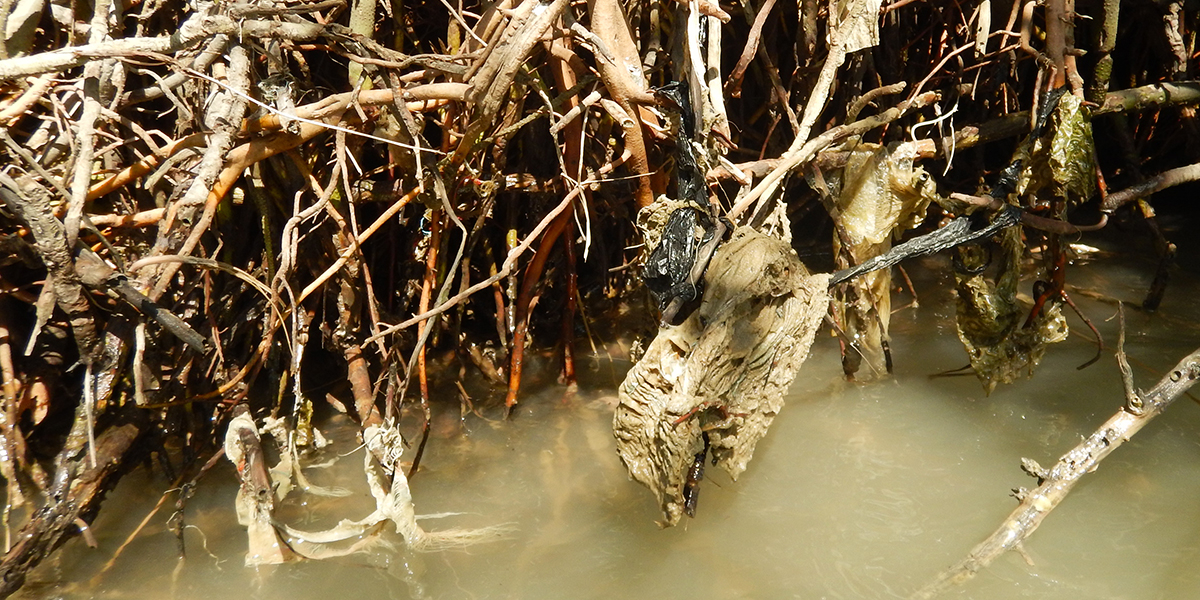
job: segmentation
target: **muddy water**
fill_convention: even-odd
[[[932,260],[908,266],[922,290],[920,308],[900,310],[893,317],[895,377],[870,384],[847,383],[840,375],[835,340],[822,336],[750,469],[735,483],[711,471],[701,490],[698,515],[675,529],[659,530],[652,495],[629,480],[616,457],[610,430],[616,380],[627,366],[601,359],[590,366],[578,394],[564,403],[558,389],[527,398],[515,420],[506,423],[444,415],[413,487],[418,513],[456,513],[421,521],[426,529],[512,524],[510,538],[458,551],[414,555],[393,538],[394,546],[343,558],[254,569],[243,567],[246,539],[233,514],[233,468],[224,463],[206,479],[187,508],[186,560],[165,525],[175,497],[110,565],[111,556],[154,505],[164,484],[158,476],[135,472],[114,492],[93,529],[101,546],[91,550],[75,539],[35,574],[22,597],[223,599],[456,598],[890,598],[907,596],[989,534],[1015,505],[1010,489],[1035,483],[1018,468],[1022,456],[1048,465],[1122,405],[1121,383],[1111,353],[1085,371],[1074,369],[1096,352],[1074,316],[1070,340],[1051,349],[1035,378],[985,394],[974,377],[928,377],[966,363],[953,329],[953,310],[943,263]],[[1047,598],[1200,598],[1200,407],[1184,398],[1087,477],[1025,545],[1025,557],[1012,552],[947,598]],[[1159,314],[1128,313],[1128,348],[1139,384],[1146,387],[1200,342],[1196,274],[1180,271]],[[348,487],[355,495],[346,499],[291,498],[282,518],[310,531],[372,511],[349,423],[335,419],[324,426],[336,445],[317,459],[334,464],[306,470],[315,483]],[[1139,303],[1150,268],[1133,258],[1070,271],[1076,286]],[[1075,294],[1111,344],[1117,339],[1113,305]]]

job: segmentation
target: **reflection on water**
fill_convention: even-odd
[[[509,539],[460,551],[413,555],[395,538],[393,548],[338,559],[255,569],[242,567],[246,539],[232,511],[236,482],[227,462],[207,477],[187,509],[187,560],[179,561],[176,539],[165,528],[175,497],[109,568],[104,565],[159,498],[161,477],[140,472],[129,476],[109,499],[94,530],[101,546],[93,551],[75,539],[32,576],[24,598],[285,598],[291,600],[343,598],[894,598],[914,591],[988,535],[1016,504],[1008,490],[1034,484],[1018,467],[1023,455],[1048,465],[1122,405],[1122,386],[1111,353],[1086,371],[1075,370],[1095,352],[1076,319],[1069,342],[1052,347],[1035,379],[999,388],[988,398],[974,377],[927,377],[967,362],[954,333],[952,306],[940,262],[909,265],[910,274],[925,278],[920,310],[901,310],[893,318],[896,377],[864,386],[842,380],[835,340],[822,336],[750,469],[735,484],[712,469],[701,490],[698,516],[671,530],[659,530],[652,494],[630,481],[616,456],[610,430],[616,383],[606,362],[593,371],[576,396],[564,404],[557,389],[525,400],[514,420],[504,423],[468,417],[465,436],[454,426],[458,407],[450,407],[412,485],[418,513],[456,513],[421,523],[427,529],[513,523],[518,531]],[[948,598],[1200,598],[1200,409],[1184,399],[1086,478],[1024,547],[1029,560],[1012,552]],[[1129,312],[1129,351],[1140,386],[1145,387],[1200,342],[1194,280],[1187,273],[1177,276],[1159,315]],[[374,508],[361,474],[361,456],[354,452],[353,426],[335,419],[325,429],[337,443],[316,462],[338,459],[333,466],[306,471],[317,485],[343,485],[356,493],[350,498],[291,498],[282,518],[310,531],[367,514]],[[1115,262],[1092,270],[1072,270],[1073,283],[1136,303],[1146,283],[1144,265]],[[1117,337],[1113,305],[1076,295],[1111,344]]]

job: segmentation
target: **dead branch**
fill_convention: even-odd
[[[1094,116],[1149,110],[1166,106],[1183,106],[1200,103],[1200,82],[1183,82],[1154,84],[1108,93],[1104,102],[1092,112]],[[954,146],[961,150],[1028,133],[1030,112],[1020,110],[977,125],[964,125],[954,132]],[[936,139],[923,139],[902,143],[896,152],[924,159],[944,156],[943,141]],[[759,178],[773,177],[785,162],[785,157],[736,164],[743,173]],[[844,157],[835,151],[819,151],[816,158],[822,169],[835,168],[844,165]],[[711,182],[735,178],[725,166],[715,166],[705,177]],[[1144,196],[1193,179],[1182,179],[1163,187],[1144,192],[1137,192],[1140,187],[1130,188],[1128,192]],[[1116,199],[1123,204],[1131,200],[1118,195]],[[852,135],[839,133],[836,139],[843,139]],[[1187,174],[1186,167],[1175,170]],[[1156,180],[1149,180],[1146,185],[1155,184]],[[822,145],[829,147],[838,140]],[[877,122],[872,128],[881,125]]]
[[[754,17],[746,43],[738,60],[730,74],[726,86],[730,95],[735,98],[741,97],[741,82],[751,61],[758,52],[763,27],[775,4],[775,0],[765,0]]]
[[[472,77],[473,84],[467,98],[473,106],[473,120],[451,159],[451,165],[461,165],[472,152],[485,131],[494,125],[493,120],[509,92],[518,72],[534,48],[567,7],[567,0],[555,0],[548,6],[543,6],[535,0],[525,0],[514,13],[515,17],[505,31],[505,40],[494,50],[480,60]]]
[[[241,170],[231,177],[226,166],[229,162],[227,155],[235,142],[235,135],[247,109],[245,97],[250,85],[250,62],[249,51],[245,45],[234,43],[229,51],[229,66],[228,73],[230,84],[217,94],[205,116],[205,125],[214,132],[208,138],[208,143],[197,170],[196,176],[181,199],[170,205],[159,229],[160,236],[164,239],[181,235],[174,228],[177,218],[186,223],[193,223],[195,211],[203,207],[204,211],[198,223],[187,232],[187,237],[178,247],[156,248],[155,254],[190,254],[199,242],[199,237],[206,232],[218,202]],[[142,283],[156,282],[149,297],[156,301],[164,294],[177,267],[177,263],[167,263],[160,269],[153,269],[143,277]],[[218,179],[224,166],[224,176]],[[223,183],[225,189],[217,187]]]
[[[57,72],[81,66],[98,57],[129,56],[150,53],[166,54],[190,47],[212,34],[207,26],[209,20],[215,18],[197,13],[181,24],[177,32],[169,36],[149,38],[130,38],[66,48],[15,58],[0,60],[0,80],[13,79],[25,76]]]
[[[50,89],[54,81],[52,75],[44,74],[34,80],[15,102],[0,111],[0,124],[6,127],[10,127],[36,103],[41,100],[43,95]]]
[[[654,103],[653,95],[648,92],[641,66],[641,61],[621,3],[615,0],[588,0],[592,29],[596,36],[607,48],[613,60],[598,60],[597,65],[601,78],[613,99],[628,117],[619,120],[624,133],[626,150],[631,155],[628,163],[635,175],[639,176],[637,181],[636,204],[640,207],[648,205],[654,200],[648,177],[650,170],[645,141],[642,134],[643,123],[657,124],[652,114],[637,107]]]
[[[73,253],[67,245],[65,228],[60,220],[55,217],[46,197],[34,191],[41,189],[27,181],[24,186],[4,175],[0,175],[0,181],[6,184],[0,188],[0,197],[29,228],[48,270],[48,285],[43,287],[42,294],[50,300],[51,306],[55,303],[67,314],[83,361],[90,362],[97,354],[99,343],[97,329],[87,297],[75,268]]]
[[[1200,81],[1181,81],[1172,83],[1167,82],[1151,84],[1135,88],[1108,93],[1102,105],[1092,113],[1097,116],[1114,112],[1130,112],[1170,106],[1188,105],[1200,103]]]
[[[967,581],[1005,552],[1017,547],[1034,532],[1051,511],[1061,502],[1085,474],[1093,472],[1102,460],[1127,441],[1193,385],[1200,376],[1200,348],[1183,359],[1150,390],[1139,393],[1133,392],[1122,408],[1075,448],[1063,455],[1053,467],[1043,470],[1032,461],[1026,460],[1027,469],[1039,479],[1039,486],[1032,490],[1018,490],[1019,505],[995,532],[971,551],[965,559],[941,574],[932,582],[914,594],[911,598],[932,598],[953,587]],[[1118,360],[1126,370],[1123,348],[1118,348]],[[1133,391],[1132,385],[1127,383],[1127,389]]]

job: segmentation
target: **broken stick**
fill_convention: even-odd
[[[1018,546],[1035,531],[1049,513],[1062,501],[1084,474],[1094,471],[1102,460],[1129,439],[1193,385],[1200,376],[1200,347],[1185,357],[1149,391],[1137,392],[1123,354],[1123,325],[1117,355],[1126,388],[1126,404],[1093,433],[1065,455],[1051,468],[1043,469],[1030,459],[1023,460],[1023,468],[1040,481],[1037,489],[1017,491],[1020,504],[994,533],[976,547],[960,562],[942,573],[933,581],[912,595],[914,599],[932,598],[971,578],[1005,552]]]

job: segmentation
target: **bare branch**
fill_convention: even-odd
[[[1031,535],[1048,515],[1086,474],[1094,471],[1102,460],[1128,440],[1193,385],[1200,376],[1200,348],[1183,359],[1151,389],[1141,394],[1142,410],[1137,414],[1124,405],[1091,435],[1069,452],[1063,455],[1055,465],[1044,472],[1044,479],[1036,489],[1028,491],[1018,490],[1019,505],[993,534],[973,549],[964,560],[941,574],[931,583],[914,594],[912,598],[931,598],[971,578],[1005,552],[1014,548]]]

